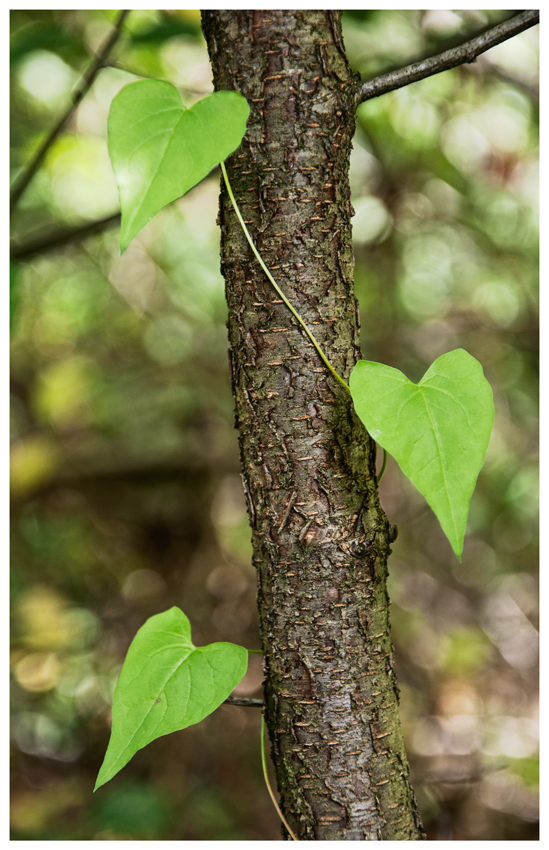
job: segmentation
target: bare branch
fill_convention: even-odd
[[[10,254],[10,260],[24,261],[39,253],[44,253],[64,246],[69,243],[103,231],[103,230],[120,222],[120,213],[118,212],[107,217],[84,225],[47,234],[28,241],[21,245],[12,244]]]
[[[33,237],[26,236],[23,244],[19,244],[17,239],[13,239],[10,246],[10,260],[25,261],[36,255],[60,248],[67,244],[101,232],[107,228],[120,223],[121,213],[117,212],[111,215],[89,223],[71,228],[62,229]],[[215,176],[218,172],[218,165],[209,173]]]
[[[360,103],[459,65],[474,62],[478,56],[498,44],[539,23],[539,10],[522,11],[521,13],[488,30],[481,35],[459,46],[432,57],[374,78],[361,86],[358,93],[358,103]]]
[[[61,116],[28,164],[15,180],[10,193],[10,213],[15,208],[25,190],[40,166],[48,150],[93,83],[98,73],[104,66],[108,56],[120,35],[125,18],[129,15],[129,10],[122,10],[114,24],[113,29],[102,48],[88,68],[74,92],[66,112]]]
[[[232,697],[228,697],[223,703],[234,705],[244,706],[249,707],[263,707],[263,699],[255,699]]]

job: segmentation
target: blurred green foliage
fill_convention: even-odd
[[[214,173],[185,198],[159,213],[120,258],[116,226],[17,261],[13,267],[12,392],[12,836],[19,840],[278,840],[279,823],[262,783],[257,710],[224,706],[196,727],[159,740],[142,750],[113,782],[92,796],[94,781],[107,744],[112,691],[129,642],[147,617],[176,604],[190,615],[196,644],[227,639],[255,649],[259,644],[249,532],[240,478],[227,355],[226,316],[216,220],[219,181]],[[361,310],[363,356],[398,367],[415,381],[442,352],[461,346],[481,361],[495,394],[496,424],[484,469],[473,497],[462,565],[458,564],[428,507],[390,460],[381,485],[381,503],[400,531],[390,563],[390,594],[404,729],[420,806],[430,838],[442,840],[536,839],[537,803],[537,31],[532,28],[476,61],[361,105],[351,166],[357,287]],[[187,106],[213,88],[197,11],[132,11],[114,52],[31,183],[12,219],[14,246],[110,215],[117,211],[117,192],[106,149],[106,122],[110,102],[121,86],[143,74],[176,84]],[[12,165],[15,176],[68,103],[69,92],[110,30],[115,11],[13,10],[12,17]],[[350,62],[366,78],[444,48],[505,17],[501,11],[345,11],[344,34]],[[262,681],[261,660],[254,656],[239,693],[257,695]]]

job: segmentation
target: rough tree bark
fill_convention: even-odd
[[[412,840],[424,837],[409,780],[409,771],[401,733],[388,618],[387,559],[396,530],[389,524],[379,504],[375,466],[375,446],[356,417],[348,393],[328,372],[309,341],[271,288],[246,243],[226,193],[221,194],[222,264],[229,310],[230,354],[244,485],[247,496],[258,585],[261,636],[264,650],[266,715],[283,812],[300,840]],[[351,207],[348,174],[359,82],[346,61],[338,11],[204,11],[203,22],[217,90],[236,89],[245,96],[252,109],[243,145],[229,161],[228,170],[235,195],[264,260],[308,324],[339,374],[347,380],[360,355],[351,240]]]

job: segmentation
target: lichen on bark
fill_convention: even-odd
[[[386,589],[388,548],[394,534],[379,504],[375,468],[375,446],[354,413],[349,395],[327,371],[315,350],[269,284],[246,243],[226,194],[221,195],[222,269],[226,282],[231,369],[243,476],[252,531],[253,558],[258,574],[258,603],[265,662],[266,715],[283,812],[300,840],[412,840],[424,837],[411,787],[398,714],[398,690],[393,670]],[[338,373],[347,380],[360,354],[357,304],[354,296],[349,165],[358,82],[345,57],[337,11],[204,11],[203,20],[216,89],[238,89],[247,99],[252,110],[243,146],[228,160],[228,171],[239,206],[265,262],[318,339]]]

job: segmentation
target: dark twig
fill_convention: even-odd
[[[10,259],[20,261],[28,260],[34,255],[61,247],[69,243],[103,231],[103,230],[120,222],[120,213],[118,212],[105,218],[80,226],[51,233],[29,240],[22,245],[12,244],[10,254]]]
[[[360,103],[459,65],[474,62],[478,56],[498,44],[539,23],[539,10],[529,10],[512,17],[475,38],[459,46],[432,57],[374,78],[361,86],[358,93],[358,103]]]
[[[48,150],[93,83],[98,73],[104,66],[109,54],[120,35],[123,23],[130,10],[122,10],[114,24],[113,29],[102,48],[88,68],[74,92],[69,105],[67,109],[52,129],[29,163],[15,180],[10,193],[10,211],[13,210],[40,166]]]
[[[72,228],[68,228],[48,233],[35,237],[25,237],[23,244],[18,244],[17,240],[13,239],[10,248],[10,260],[25,261],[38,254],[59,248],[71,242],[76,241],[101,232],[109,227],[119,224],[122,215],[118,212],[104,218]],[[218,172],[217,165],[210,174],[216,176]]]
[[[224,701],[226,705],[227,704],[240,706],[253,707],[263,707],[264,704],[262,699],[239,698],[237,697],[229,697]]]

